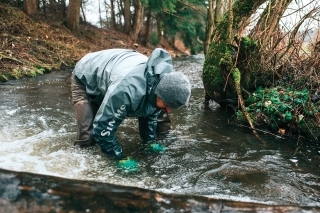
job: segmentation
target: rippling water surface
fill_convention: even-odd
[[[203,55],[199,55],[174,60],[175,69],[184,72],[189,78],[192,84],[192,96],[189,105],[172,112],[172,130],[166,134],[159,135],[159,140],[166,148],[166,152],[158,154],[146,152],[141,148],[136,119],[126,119],[117,131],[118,137],[126,153],[139,161],[139,172],[129,173],[118,168],[115,162],[103,155],[97,146],[87,149],[74,148],[72,144],[76,137],[75,117],[73,113],[69,79],[72,71],[55,72],[32,79],[25,79],[11,82],[0,85],[0,168],[18,171],[23,171],[64,177],[72,179],[91,180],[157,190],[163,192],[199,195],[216,198],[277,204],[293,204],[305,206],[320,206],[320,145],[315,143],[309,144],[286,139],[280,139],[273,136],[260,134],[264,141],[260,141],[248,130],[239,128],[229,124],[230,114],[213,102],[207,107],[203,107],[204,95],[201,74],[204,59]]]

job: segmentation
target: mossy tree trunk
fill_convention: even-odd
[[[274,70],[270,69],[265,62],[267,46],[272,49],[270,45],[273,41],[275,32],[279,33],[279,22],[285,11],[292,0],[237,0],[232,5],[230,0],[228,10],[223,17],[214,27],[214,35],[207,54],[203,70],[203,80],[206,92],[206,100],[208,96],[223,106],[228,105],[232,105],[240,109],[252,129],[254,134],[258,137],[252,119],[245,106],[245,99],[259,86],[271,86],[273,83]],[[250,23],[250,19],[256,12],[259,7],[268,2],[266,9],[261,13],[258,21],[249,36],[242,36],[245,29]]]
[[[233,3],[231,10],[227,11],[214,28],[213,35],[205,61],[203,71],[203,81],[206,92],[211,98],[222,105],[226,104],[228,99],[230,101],[237,98],[237,94],[235,89],[233,80],[229,77],[233,68],[239,68],[241,74],[244,71],[238,67],[236,59],[237,55],[239,55],[237,46],[246,41],[242,41],[242,39],[232,39],[238,37],[247,25],[245,24],[261,5],[268,0],[238,0]],[[254,42],[248,41],[250,47],[254,48]],[[241,75],[241,82],[247,82],[243,80]]]
[[[267,66],[263,66],[264,59],[260,51],[263,48],[272,43],[274,33],[279,27],[279,21],[285,11],[292,0],[236,0],[218,23],[214,25],[213,35],[208,52],[206,56],[203,72],[203,80],[206,92],[209,97],[222,105],[225,105],[231,102],[237,103],[238,96],[233,79],[230,78],[232,69],[238,68],[241,75],[241,85],[243,96],[249,92],[255,90],[257,86],[262,86],[272,84],[272,71]],[[258,8],[269,1],[269,3],[264,11],[260,16],[258,21],[249,36],[241,37],[246,27],[249,25],[251,16],[256,13]]]

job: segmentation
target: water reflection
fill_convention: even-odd
[[[167,149],[162,155],[148,152],[141,148],[136,119],[128,119],[120,126],[117,133],[126,153],[138,160],[140,164],[140,170],[135,173],[128,173],[117,168],[116,163],[103,155],[99,148],[79,149],[72,146],[74,140],[76,136],[76,129],[70,94],[70,71],[55,72],[32,79],[25,79],[0,85],[0,167],[6,169],[52,175],[75,179],[90,180],[145,188],[158,190],[163,192],[200,195],[218,198],[267,203],[286,204],[294,204],[310,206],[320,206],[320,156],[320,149],[318,144],[307,145],[293,140],[281,140],[269,135],[260,134],[264,142],[259,141],[250,130],[238,128],[227,123],[230,114],[211,101],[209,107],[203,107],[204,95],[201,75],[203,56],[195,56],[174,60],[175,69],[183,72],[190,77],[192,85],[192,95],[189,105],[175,111],[171,115],[173,128],[169,133],[159,135],[159,140]]]

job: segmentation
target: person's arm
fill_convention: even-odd
[[[156,110],[154,113],[146,117],[140,117],[138,118],[139,122],[139,128],[140,136],[144,144],[148,144],[153,143],[156,141],[156,134],[157,122],[157,118],[160,112],[160,110]]]
[[[93,134],[95,139],[97,143],[100,147],[103,153],[107,154],[117,159],[121,159],[125,157],[122,150],[122,147],[118,141],[116,136],[116,132],[119,126],[125,118],[127,114],[128,109],[130,109],[130,105],[131,101],[129,95],[124,91],[118,90],[112,94],[107,93],[98,111],[94,121],[93,128]]]

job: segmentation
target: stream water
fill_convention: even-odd
[[[173,111],[170,116],[172,120],[172,130],[165,134],[159,135],[159,140],[166,148],[165,153],[149,153],[142,149],[140,141],[136,119],[126,119],[119,128],[117,134],[126,154],[130,155],[139,162],[139,170],[133,173],[129,173],[118,168],[115,161],[106,157],[100,150],[98,146],[86,149],[74,148],[73,143],[76,137],[76,124],[71,101],[70,82],[70,70],[49,73],[32,79],[17,80],[0,85],[0,168],[16,171],[22,171],[57,176],[73,179],[98,181],[108,183],[139,187],[169,193],[188,194],[206,196],[214,198],[273,204],[287,204],[303,206],[320,206],[320,145],[316,143],[300,142],[293,139],[283,139],[271,135],[259,133],[263,141],[258,140],[250,130],[241,128],[228,124],[231,115],[212,101],[207,108],[203,106],[204,92],[201,77],[201,73],[204,60],[203,54],[174,60],[174,66],[176,70],[184,72],[189,78],[192,84],[192,95],[189,105]]]

